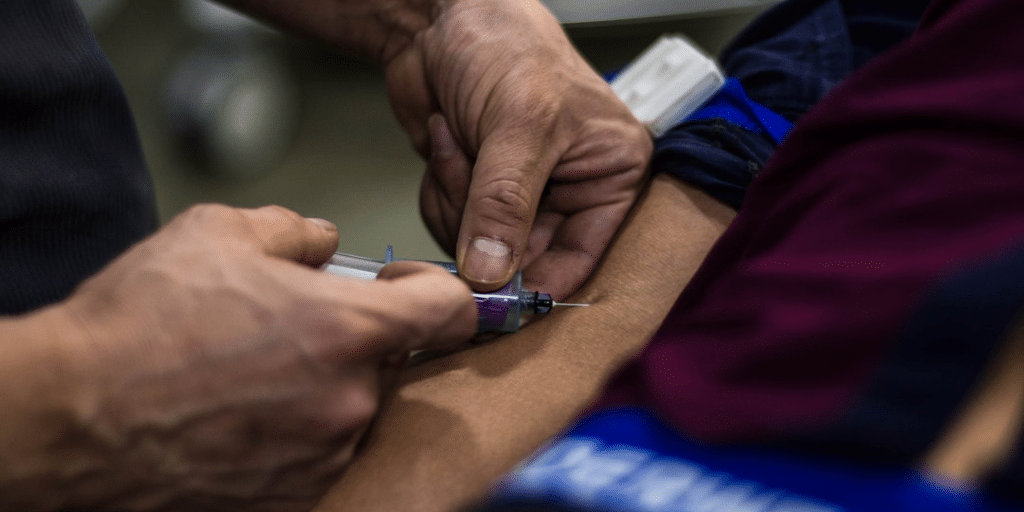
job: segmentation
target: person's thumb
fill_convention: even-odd
[[[525,252],[540,199],[554,163],[541,161],[541,144],[518,137],[490,137],[482,144],[473,171],[459,233],[456,255],[460,276],[477,291],[492,291],[506,284],[516,271]]]

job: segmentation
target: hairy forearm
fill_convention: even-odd
[[[318,511],[450,511],[478,497],[489,483],[562,429],[595,399],[612,373],[645,345],[735,212],[702,193],[663,176],[654,181],[589,282],[571,301],[588,302],[593,306],[559,311],[497,342],[439,359],[410,370],[397,396],[386,405],[366,441],[365,449],[321,505]]]

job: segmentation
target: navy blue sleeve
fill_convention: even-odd
[[[118,80],[73,0],[6,0],[0,4],[0,206],[0,314],[18,314],[65,298],[80,282],[155,228],[157,222],[152,191],[131,114]]]
[[[726,74],[739,80],[746,95],[754,103],[765,107],[793,123],[818,102],[841,80],[873,57],[907,37],[914,29],[929,1],[915,0],[902,2],[821,0],[788,0],[765,12],[731,41],[719,58]],[[655,140],[652,171],[667,172],[702,189],[726,204],[739,210],[747,187],[774,151],[779,137],[718,117],[707,118],[698,114]]]
[[[741,205],[749,183],[765,164],[775,149],[776,143],[766,134],[754,132],[720,118],[686,121],[656,140],[651,164],[653,172],[667,172],[701,189],[713,197],[737,210]]]

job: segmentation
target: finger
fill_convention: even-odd
[[[475,165],[460,229],[457,250],[457,259],[460,275],[477,291],[490,291],[499,288],[509,281],[517,268],[526,248],[529,234],[544,186],[555,162],[542,159],[542,145],[529,134],[521,136],[491,136],[483,143]]]
[[[539,214],[531,238],[531,256],[523,262],[523,285],[529,289],[548,293],[557,301],[563,300],[577,290],[591,273],[595,267],[611,234],[603,231],[593,219],[609,212],[597,210],[584,212],[567,218],[549,212]],[[604,240],[606,244],[595,247],[590,246],[590,242]],[[539,250],[534,248],[535,244],[545,243]],[[542,237],[548,240],[538,242],[535,240]]]
[[[410,50],[396,56],[385,70],[386,87],[391,105],[398,121],[408,134],[414,148],[422,157],[427,157],[429,138],[427,127],[427,120],[431,113],[437,110],[436,103],[431,92],[432,88],[427,82],[427,76],[423,67],[422,54]]]
[[[395,391],[398,387],[400,380],[401,372],[408,367],[411,357],[409,352],[399,352],[390,355],[382,360],[380,364],[378,395],[380,401],[382,402],[388,399]]]
[[[450,254],[455,255],[457,236],[466,202],[472,170],[472,164],[454,138],[447,123],[441,114],[433,114],[429,120],[431,144],[430,158],[421,187],[420,196],[420,210],[425,223],[437,242]]]
[[[446,275],[451,275],[451,272],[439,265],[433,263],[421,261],[395,261],[384,266],[377,275],[377,280],[391,281],[423,273],[432,273]]]
[[[394,340],[395,346],[384,348],[390,351],[423,350],[448,348],[471,337],[477,327],[477,312],[475,302],[466,284],[440,266],[423,262],[402,261],[386,265],[378,276],[378,282],[384,282],[389,286],[384,290],[389,304],[387,313],[389,324],[395,335],[387,337]]]
[[[312,266],[318,266],[327,261],[336,250],[338,243],[338,232],[334,224],[322,219],[307,219],[293,211],[279,206],[268,206],[259,208],[239,210],[248,226],[254,233],[262,250],[265,254],[294,261]]]
[[[454,258],[457,239],[457,233],[459,222],[461,218],[461,208],[456,210],[444,200],[444,193],[434,174],[428,168],[423,177],[421,184],[419,200],[420,215],[426,227],[433,238],[444,251]]]
[[[636,198],[635,184],[638,172],[613,174],[589,181],[561,183],[550,181],[548,187],[550,191],[542,200],[531,231],[528,249],[520,266],[523,270],[524,284],[531,289],[549,293],[557,300],[562,300],[582,285],[606,249]]]

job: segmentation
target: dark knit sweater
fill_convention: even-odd
[[[0,315],[29,311],[64,298],[82,281],[156,226],[152,192],[131,114],[118,80],[73,0],[5,0],[0,6]]]

